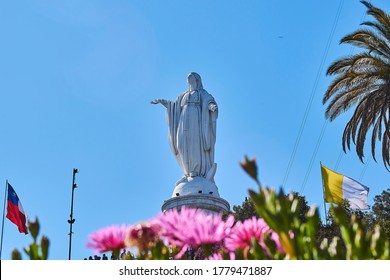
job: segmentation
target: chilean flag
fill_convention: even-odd
[[[20,233],[24,233],[27,234],[28,232],[26,224],[26,216],[23,209],[22,205],[16,193],[10,184],[7,181],[8,193],[7,213],[6,217],[17,226]]]

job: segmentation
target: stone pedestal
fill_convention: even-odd
[[[196,195],[188,195],[175,197],[170,199],[166,200],[162,206],[162,211],[164,212],[174,208],[180,209],[181,207],[185,206],[185,207],[201,209],[208,213],[212,214],[221,213],[225,213],[229,211],[230,207],[229,203],[225,200],[221,198],[210,196],[212,195],[205,195],[200,194]]]
[[[225,213],[230,210],[230,206],[228,202],[220,197],[219,194],[218,189],[214,182],[213,182],[201,177],[195,177],[191,178],[187,178],[176,185],[171,198],[165,201],[162,206],[162,211],[164,212],[169,210],[175,208],[179,209],[184,206],[192,208],[196,208],[204,210],[205,212],[214,214],[217,213]]]

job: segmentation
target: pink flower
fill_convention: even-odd
[[[208,260],[223,260],[223,257],[221,253],[218,252],[211,255],[211,256],[206,259]]]
[[[101,253],[111,251],[118,251],[123,248],[126,248],[125,241],[126,235],[128,231],[128,227],[124,225],[120,226],[114,225],[107,227],[103,228],[95,232],[89,236],[90,241],[87,242],[87,247],[94,249]]]
[[[285,251],[281,244],[278,234],[274,232],[272,232],[270,237],[271,241],[272,239],[276,245],[277,249],[282,253],[285,254]],[[289,234],[291,239],[293,239],[294,235],[293,232],[289,232],[291,233]]]
[[[153,219],[147,222],[139,223],[129,227],[127,234],[125,243],[129,247],[136,246],[141,251],[146,251],[154,246],[159,239],[161,231],[161,225],[157,220]]]
[[[242,222],[237,222],[233,229],[231,234],[226,238],[225,245],[226,249],[230,251],[234,251],[239,248],[244,249],[250,248],[252,239],[257,240],[263,249],[267,251],[266,245],[264,242],[265,235],[269,235],[271,240],[275,241],[275,244],[279,251],[283,252],[283,249],[280,243],[279,238],[277,234],[271,230],[264,220],[260,218],[253,217]]]
[[[226,222],[222,221],[222,215],[218,214],[210,215],[201,210],[182,207],[180,211],[173,209],[165,213],[158,216],[158,219],[161,224],[163,231],[163,235],[171,245],[174,245],[182,248],[177,257],[180,258],[188,248],[196,249],[203,245],[220,245],[230,232],[235,218],[230,214]]]

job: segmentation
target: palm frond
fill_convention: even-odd
[[[369,30],[361,29],[354,32],[343,37],[340,41],[340,43],[346,43],[351,44],[358,47],[363,48],[380,56],[387,57],[385,58],[390,59],[390,50],[389,46],[386,41],[381,38],[371,31]]]
[[[362,3],[368,8],[366,13],[369,15],[373,16],[378,22],[384,26],[390,26],[390,17],[387,13],[380,9],[372,5],[370,2],[366,1],[361,1],[361,3]]]
[[[355,105],[368,94],[371,92],[367,90],[362,86],[357,86],[352,88],[348,91],[343,91],[334,96],[327,108],[325,114],[326,118],[330,119],[331,122],[342,113],[343,113]],[[372,91],[375,89],[373,87]]]
[[[334,80],[330,85],[324,95],[323,99],[323,103],[325,103],[333,96],[343,91],[345,95],[349,95],[350,90],[355,93],[355,89],[360,89],[360,93],[365,91],[369,92],[375,89],[380,82],[381,78],[380,73],[375,73],[377,72],[372,73],[370,71],[366,72],[350,72],[340,75],[336,78]]]
[[[381,24],[376,22],[367,21],[360,24],[363,25],[368,26],[370,27],[377,30],[377,31],[383,38],[384,41],[385,39],[388,43],[390,39],[390,29],[384,25]]]
[[[361,53],[351,56],[343,57],[335,61],[328,67],[327,75],[335,75],[334,79],[327,88],[323,98],[323,103],[329,102],[324,115],[332,121],[342,113],[356,106],[353,115],[347,123],[342,136],[342,145],[344,152],[351,149],[351,143],[355,145],[356,154],[362,162],[364,158],[364,150],[367,136],[371,129],[371,154],[376,162],[376,142],[382,142],[381,152],[384,165],[390,172],[390,55],[390,16],[367,1],[360,1],[368,8],[367,13],[375,18],[375,21],[366,21],[361,24],[372,29],[360,29],[343,37],[340,42],[354,45],[366,50]]]
[[[361,71],[363,69],[379,67],[384,65],[383,60],[379,59],[371,54],[367,52],[362,53],[351,56],[343,57],[339,59],[334,62],[329,66],[327,71],[327,75],[331,75],[340,74],[353,71],[353,70],[357,71]]]

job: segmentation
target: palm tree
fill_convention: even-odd
[[[351,140],[355,144],[358,157],[363,163],[364,153],[364,144],[368,133],[372,128],[371,141],[371,154],[375,161],[375,147],[376,141],[382,142],[382,156],[385,167],[390,171],[390,157],[389,153],[390,143],[390,41],[390,15],[366,1],[361,1],[367,8],[367,14],[374,17],[376,21],[368,21],[361,23],[366,28],[361,28],[341,39],[340,43],[348,43],[366,50],[353,56],[340,58],[329,66],[327,75],[336,75],[323,97],[323,104],[330,100],[326,110],[325,116],[332,121],[343,112],[356,105],[353,115],[345,127],[342,140],[343,150],[350,150]]]

